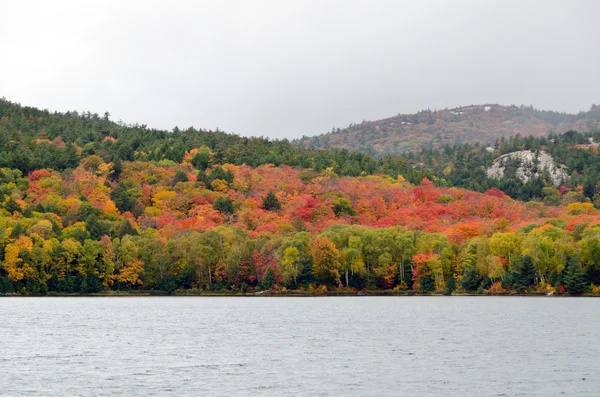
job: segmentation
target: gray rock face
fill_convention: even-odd
[[[546,171],[548,172],[553,184],[558,187],[564,181],[569,178],[565,166],[561,164],[557,165],[551,155],[544,151],[535,151],[525,150],[509,153],[504,155],[495,160],[493,165],[486,170],[487,177],[493,179],[499,179],[504,178],[508,168],[512,168],[517,178],[524,183],[533,178],[538,178]]]

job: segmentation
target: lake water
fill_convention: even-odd
[[[151,396],[186,395],[219,396],[399,396],[600,396],[600,299],[500,297],[352,297],[306,298],[166,297],[112,298],[0,298],[0,395],[12,396],[49,395],[119,396],[128,395]]]

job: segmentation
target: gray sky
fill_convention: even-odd
[[[62,111],[71,110],[109,111],[114,119],[158,128],[189,127],[215,128],[240,134],[291,138],[321,133],[356,122],[378,119],[428,108],[443,108],[475,103],[530,104],[540,108],[574,112],[588,109],[592,103],[600,103],[600,1],[523,1],[456,1],[288,1],[284,0],[222,1],[25,1],[0,0],[0,95],[23,104]]]

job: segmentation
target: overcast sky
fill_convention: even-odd
[[[16,1],[0,0],[0,96],[23,104],[62,111],[72,110],[109,111],[114,119],[158,128],[189,127],[217,128],[238,134],[293,138],[321,133],[353,123],[422,110],[480,103],[531,104],[539,108],[576,112],[600,101],[600,1],[525,1],[458,0],[450,1],[284,1],[172,1]]]

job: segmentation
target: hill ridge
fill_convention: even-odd
[[[398,154],[425,149],[440,149],[447,145],[472,144],[493,144],[497,139],[519,135],[540,137],[572,130],[594,131],[600,129],[600,106],[592,105],[589,111],[575,114],[536,109],[532,106],[500,105],[495,102],[478,105],[473,104],[464,106],[432,110],[428,109],[412,114],[400,114],[383,119],[350,124],[347,128],[337,128],[327,133],[311,137],[305,137],[293,142],[300,146],[324,149],[337,148],[366,153],[376,157],[386,154]]]

